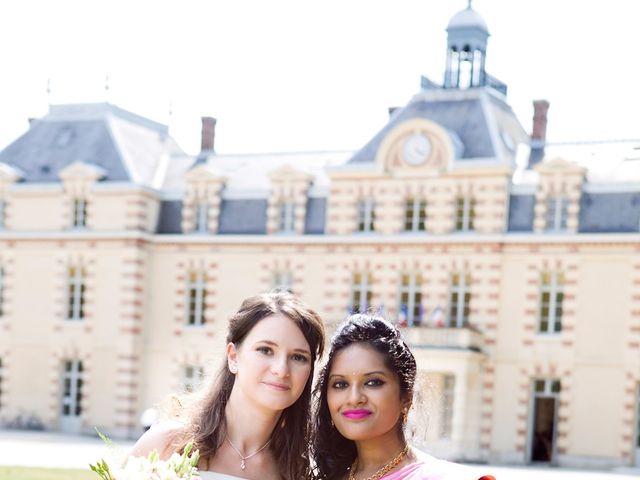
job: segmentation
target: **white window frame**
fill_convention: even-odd
[[[474,230],[475,211],[476,199],[471,195],[467,195],[463,196],[457,196],[455,204],[456,208],[455,217],[455,231],[460,232],[468,232]]]
[[[421,290],[422,286],[422,278],[420,274],[413,272],[409,273],[401,273],[400,278],[400,291],[399,314],[404,315],[408,326],[413,326],[422,322],[422,314],[421,310],[422,294]],[[407,300],[406,304],[402,299],[406,294]],[[418,318],[416,318],[416,310],[418,310]],[[405,285],[405,278],[406,277],[407,282]],[[406,312],[404,307],[406,305]]]
[[[292,291],[293,281],[293,275],[291,271],[283,270],[273,272],[272,283],[272,289]]]
[[[204,367],[197,365],[184,365],[183,370],[182,387],[184,392],[193,392],[197,390],[202,384],[204,377]]]
[[[82,321],[84,317],[85,294],[86,288],[86,274],[82,265],[72,265],[68,267],[67,280],[68,283],[67,288],[68,299],[67,297],[67,321]]]
[[[567,231],[568,211],[569,202],[567,197],[561,196],[555,196],[547,198],[546,203],[545,231],[558,232]]]
[[[562,320],[564,297],[564,290],[562,278],[562,274],[557,272],[543,272],[541,275],[540,288],[540,300],[538,326],[538,334],[558,334],[562,332]],[[547,317],[544,319],[543,312],[545,295],[548,295],[549,301],[547,307]],[[544,275],[549,275],[549,283],[545,283]],[[546,328],[543,328],[543,322],[546,322]]]
[[[452,437],[453,425],[453,417],[455,401],[455,383],[456,377],[452,374],[442,374],[441,413],[439,435],[441,439],[449,439]]]
[[[4,308],[5,278],[5,272],[4,268],[0,265],[0,319],[3,317],[4,313]]]
[[[426,200],[418,197],[408,198],[405,203],[405,215],[404,230],[408,232],[422,232],[426,231]],[[411,228],[407,228],[408,223],[410,223]],[[411,217],[409,220],[409,212],[411,212]]]
[[[363,233],[370,233],[375,231],[375,204],[372,198],[365,199],[361,199],[358,203],[357,208],[357,231]]]
[[[73,229],[83,229],[87,227],[86,221],[87,205],[86,199],[82,198],[74,198],[73,203]]]
[[[352,284],[351,309],[352,313],[366,313],[371,306],[369,302],[372,298],[372,277],[371,273],[365,271],[363,272],[354,272],[352,279]]]
[[[82,382],[83,378],[83,368],[82,361],[76,359],[72,360],[66,360],[63,362],[62,381],[62,417],[79,417],[82,413],[82,390],[84,382]],[[66,393],[66,381],[69,380],[69,391]],[[65,415],[65,407],[69,407],[69,413]]]
[[[209,204],[206,202],[201,202],[197,204],[196,211],[196,220],[194,230],[197,233],[209,233]]]
[[[278,227],[278,231],[281,233],[295,233],[295,203],[291,201],[285,201],[280,203],[278,211],[279,216]]]
[[[190,327],[199,327],[205,324],[204,311],[205,307],[206,287],[206,278],[202,269],[189,271],[187,282],[187,295],[186,304],[187,308],[186,315],[186,324]]]
[[[471,286],[472,282],[470,274],[463,272],[451,274],[449,278],[449,291],[447,325],[450,328],[461,328],[469,326],[469,317],[465,317],[465,310],[470,310],[470,304]],[[456,318],[452,318],[453,314],[453,308],[455,302],[455,308]],[[466,304],[465,300],[468,293],[470,301]],[[453,281],[456,275],[459,281],[457,284]],[[454,303],[454,296],[457,296]]]
[[[553,442],[554,450],[552,454],[553,459],[556,454],[555,449],[557,445],[558,410],[559,406],[561,389],[561,380],[556,378],[533,378],[531,384],[531,393],[529,405],[528,433],[527,456],[527,461],[531,461],[533,444],[533,433],[535,417],[535,400],[538,398],[554,398],[555,402]],[[537,391],[537,386],[538,382],[543,382],[543,386],[542,391]],[[558,388],[557,392],[553,391],[556,384]]]

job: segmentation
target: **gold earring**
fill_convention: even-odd
[[[406,408],[402,410],[402,414],[403,424],[406,424],[407,422],[408,413],[408,409]]]

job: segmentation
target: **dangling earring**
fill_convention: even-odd
[[[408,409],[406,408],[402,410],[402,418],[403,424],[406,424],[407,422],[408,413]]]
[[[335,425],[333,419],[330,419],[330,423],[332,428],[335,428]]]

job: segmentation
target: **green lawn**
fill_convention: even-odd
[[[96,480],[100,478],[93,472],[88,469],[84,470],[58,469],[41,468],[19,467],[10,467],[0,466],[0,480]]]

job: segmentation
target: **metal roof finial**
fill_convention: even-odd
[[[468,4],[467,9],[472,9],[472,0],[468,0]]]

